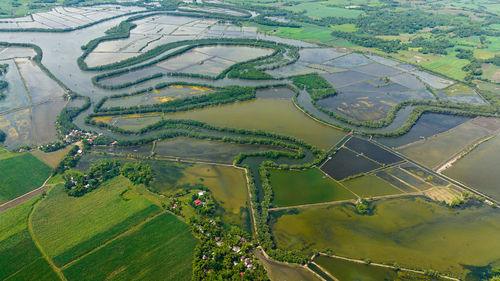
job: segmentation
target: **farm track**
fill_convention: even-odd
[[[283,207],[269,208],[269,211],[276,211],[290,209],[301,208],[305,208],[317,206],[331,205],[335,205],[347,203],[354,203],[359,199],[350,199],[348,200],[343,200],[326,202],[316,203],[307,204],[291,206]],[[370,197],[371,199],[376,200],[378,199],[393,198],[405,197],[415,195],[422,195],[422,192],[411,192],[413,193],[396,194],[373,197]]]
[[[40,187],[36,189],[24,194],[5,203],[1,205],[0,206],[0,213],[16,206],[33,198],[41,194],[48,189],[48,188],[53,185],[46,185],[49,179],[50,180],[52,176],[49,176]]]

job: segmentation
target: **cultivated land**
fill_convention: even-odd
[[[46,179],[50,176],[51,168],[39,160],[29,153],[1,160],[0,161],[0,177],[2,180],[0,184],[0,203],[4,203],[8,201],[24,194],[41,186]]]
[[[498,79],[500,6],[486,0],[398,1],[365,0],[347,1],[243,1],[182,3],[173,1],[101,4],[43,1],[17,1],[1,5],[0,36],[0,141],[9,151],[0,147],[0,203],[19,197],[0,207],[0,279],[13,280],[177,280],[295,280],[441,280],[450,275],[447,280],[496,280],[499,271],[498,224],[498,194],[495,181],[500,107]],[[419,273],[361,264],[360,260],[423,271]],[[324,256],[333,253],[339,256],[337,260]]]

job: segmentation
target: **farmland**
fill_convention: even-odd
[[[494,281],[499,272],[499,195],[496,177],[500,128],[500,98],[498,94],[499,6],[487,0],[391,1],[374,0],[334,1],[173,1],[98,1],[18,1],[0,4],[0,188],[0,280],[298,280],[435,280]]]
[[[0,184],[0,202],[3,203],[41,186],[44,181],[48,178],[51,172],[51,168],[30,154],[25,154],[1,160],[0,161],[0,176],[3,180]]]

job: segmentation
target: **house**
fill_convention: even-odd
[[[201,200],[197,199],[195,200],[194,201],[195,206],[198,206],[202,204],[203,202]]]
[[[200,197],[204,196],[204,191],[200,191],[199,193],[198,191],[198,196]]]
[[[232,246],[232,251],[238,253],[242,252],[241,251],[240,247],[234,246],[233,248]]]

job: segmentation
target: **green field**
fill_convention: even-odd
[[[159,208],[148,200],[140,196],[132,190],[132,183],[127,179],[120,176],[104,183],[97,189],[81,197],[71,197],[66,194],[62,185],[58,185],[51,191],[46,199],[40,203],[33,216],[34,233],[44,249],[57,265],[62,265],[69,262],[129,228],[139,223],[159,210]],[[126,197],[121,194],[126,190]]]
[[[40,198],[38,197],[0,213],[0,280],[58,280],[57,276],[52,270],[35,245],[32,240],[28,230],[28,217],[33,205]]]
[[[270,170],[270,178],[273,189],[273,203],[279,207],[292,206],[306,204],[354,199],[357,198],[353,193],[349,191],[340,184],[328,177],[316,168],[303,171],[294,171]]]
[[[368,258],[375,262],[396,263],[413,268],[433,269],[463,278],[475,267],[485,266],[500,259],[500,245],[493,237],[500,236],[500,212],[488,206],[474,207],[458,210],[452,210],[441,204],[432,202],[422,197],[412,197],[408,198],[380,200],[375,206],[373,215],[359,215],[353,204],[334,205],[323,207],[313,207],[292,212],[274,212],[273,235],[279,248],[286,249],[300,249],[308,253],[315,249],[322,251],[329,248],[338,255],[361,259]]]
[[[342,182],[343,186],[344,185],[353,192],[363,198],[388,195],[399,194],[403,192],[396,188],[387,182],[376,176],[371,175],[364,176]]]
[[[48,178],[51,172],[51,168],[30,154],[21,154],[23,155],[8,158],[0,161],[0,203],[5,202],[24,194],[41,186],[44,181]]]
[[[63,271],[68,280],[105,280],[109,279],[120,280],[191,280],[192,266],[192,259],[197,241],[191,234],[188,226],[171,214],[165,213],[146,223],[139,229],[131,233],[122,236],[96,251],[82,258]],[[99,270],[92,270],[98,265]]]

